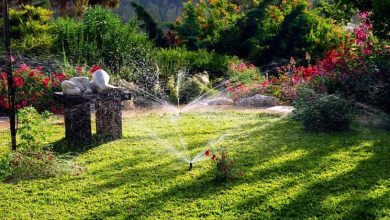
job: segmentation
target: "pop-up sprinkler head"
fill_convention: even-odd
[[[193,165],[191,161],[189,164],[190,164],[189,169],[190,170],[192,170]]]

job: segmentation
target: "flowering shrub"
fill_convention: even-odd
[[[225,84],[228,92],[234,100],[238,100],[240,98],[249,96],[257,93],[258,86],[257,85],[265,79],[258,69],[252,64],[246,65],[248,64],[242,63],[230,63],[228,72],[230,79]]]
[[[54,100],[53,92],[61,91],[61,82],[73,76],[89,76],[97,70],[102,69],[98,66],[94,65],[90,68],[78,66],[76,67],[69,67],[65,68],[67,73],[53,73],[49,74],[45,73],[41,67],[35,68],[30,67],[22,63],[13,73],[13,81],[16,92],[16,108],[20,109],[31,105],[39,111],[51,110],[54,113],[62,113],[61,109]],[[0,73],[0,108],[5,110],[9,109],[9,103],[7,94],[8,82],[6,73]]]
[[[236,177],[241,176],[244,174],[240,171],[236,169],[235,165],[234,160],[230,159],[226,150],[222,150],[220,153],[216,153],[211,155],[211,151],[206,149],[205,154],[206,158],[211,156],[211,160],[214,162],[216,170],[216,181],[219,182],[224,182],[233,179],[238,178]]]
[[[358,15],[361,21],[359,26],[355,29],[353,37],[348,39],[345,44],[327,52],[324,58],[318,61],[315,65],[311,65],[310,59],[310,55],[306,52],[306,59],[309,66],[297,66],[293,57],[288,65],[277,68],[277,72],[278,76],[249,86],[245,85],[234,85],[230,82],[227,82],[227,87],[230,94],[234,97],[242,97],[248,94],[259,93],[272,95],[280,99],[291,103],[298,98],[297,90],[303,86],[308,86],[317,92],[333,94],[340,93],[348,97],[362,102],[369,103],[387,110],[385,106],[389,106],[388,97],[387,99],[390,82],[390,62],[387,61],[390,56],[390,50],[377,42],[373,36],[372,31],[372,25],[369,19],[369,13],[363,12]]]
[[[60,90],[60,83],[66,78],[65,74],[61,73],[53,73],[49,76],[44,73],[42,68],[32,68],[26,65],[22,64],[19,68],[15,70],[13,74],[14,86],[16,90],[16,107],[19,109],[28,106],[32,106],[36,107],[39,111],[50,109],[55,106],[54,103],[52,94],[56,91]],[[9,104],[6,91],[8,85],[6,73],[1,73],[0,78],[1,78],[0,89],[0,106],[4,109],[9,109]]]

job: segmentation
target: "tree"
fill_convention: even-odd
[[[204,48],[212,51],[215,47],[215,44],[221,36],[223,31],[230,28],[234,25],[238,18],[242,16],[242,12],[239,5],[230,0],[205,0],[201,1],[189,1],[184,4],[184,13],[177,19],[176,26],[179,31],[179,38],[186,42],[190,42],[185,33],[183,34],[184,29],[190,30],[191,27],[198,29],[196,38],[193,38],[199,48]]]
[[[119,6],[120,0],[49,0],[52,6],[58,10],[59,10],[60,14],[62,15],[79,16],[83,15],[88,7],[88,6],[92,6],[99,5],[103,7],[111,8],[115,8]]]
[[[178,34],[180,38],[186,45],[188,50],[197,50],[199,47],[198,40],[198,36],[199,36],[201,32],[201,28],[199,23],[197,19],[198,18],[195,7],[191,2],[188,2],[183,4],[185,12],[182,23],[177,27]]]
[[[147,11],[140,5],[135,2],[131,2],[132,7],[134,8],[137,16],[138,21],[139,21],[143,23],[139,26],[146,31],[148,35],[149,39],[153,40],[159,48],[160,47],[168,47],[169,45],[168,41],[165,36],[163,31],[159,28],[157,23]]]
[[[292,56],[302,56],[308,51],[313,57],[322,56],[325,51],[340,44],[344,35],[342,27],[337,26],[331,19],[327,19],[320,16],[312,8],[311,3],[307,0],[292,0],[288,1],[268,0],[264,0],[256,7],[248,12],[241,18],[237,22],[233,27],[225,31],[221,36],[220,40],[215,48],[219,53],[226,53],[239,56],[259,65],[267,64],[272,61],[278,61],[282,59],[288,59]]]

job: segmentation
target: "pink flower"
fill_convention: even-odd
[[[83,67],[81,66],[76,66],[75,70],[77,71],[75,72],[82,73],[83,71]]]
[[[364,54],[367,55],[368,55],[372,54],[372,50],[368,48],[365,48],[364,50]]]
[[[247,65],[244,63],[240,63],[238,67],[238,71],[242,72],[246,70],[247,69]]]
[[[26,64],[21,64],[18,71],[27,71],[29,68]]]

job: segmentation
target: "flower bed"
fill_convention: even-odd
[[[62,108],[54,100],[53,92],[61,91],[61,82],[73,76],[83,76],[91,74],[101,68],[95,65],[90,68],[87,68],[78,66],[75,68],[67,68],[65,73],[45,73],[42,67],[34,68],[30,67],[22,63],[13,73],[13,81],[16,92],[16,108],[19,109],[29,106],[33,107],[40,111],[48,110],[54,113],[62,113]],[[6,111],[10,108],[7,93],[8,86],[7,73],[0,73],[0,109]]]
[[[236,100],[240,98],[256,94],[263,94],[275,96],[281,100],[291,103],[298,98],[297,92],[301,86],[307,86],[317,92],[333,94],[340,93],[349,98],[364,102],[378,106],[386,106],[383,91],[386,91],[389,86],[389,72],[390,62],[388,61],[390,56],[390,50],[377,43],[372,33],[372,26],[367,11],[359,14],[360,22],[359,26],[354,30],[354,35],[347,40],[344,44],[332,50],[328,51],[323,59],[318,61],[315,65],[311,65],[310,55],[306,53],[307,66],[296,66],[295,60],[291,58],[290,63],[277,69],[278,76],[258,82],[247,83],[243,80],[233,82],[227,81],[226,86],[229,93]]]

